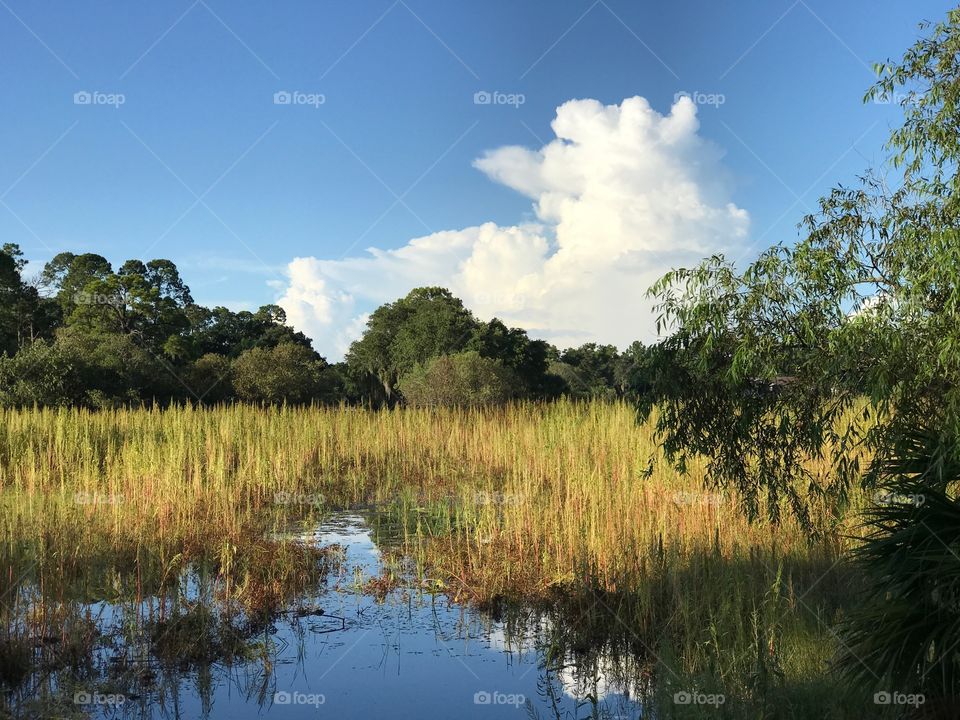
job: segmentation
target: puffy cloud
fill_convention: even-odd
[[[632,97],[615,106],[593,100],[572,100],[559,107],[552,125],[556,138],[538,150],[511,145],[487,152],[473,164],[491,179],[531,198],[537,222],[503,227],[493,223],[432,234],[391,250],[369,249],[365,255],[341,260],[295,258],[286,269],[289,282],[279,300],[292,324],[314,338],[317,349],[334,359],[341,356],[362,330],[367,314],[375,305],[396,299],[418,285],[448,286],[482,319],[498,317],[562,347],[593,341],[625,346],[638,338],[649,342],[654,336],[654,317],[644,292],[665,270],[715,252],[732,250],[744,241],[749,225],[748,213],[730,202],[730,183],[722,165],[722,150],[700,137],[695,104],[681,96],[666,115],[658,114],[643,97]]]

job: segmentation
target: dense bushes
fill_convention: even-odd
[[[419,365],[401,378],[400,389],[407,403],[416,406],[459,406],[501,403],[517,395],[517,381],[515,375],[499,361],[482,357],[475,351],[439,356],[425,364]]]
[[[243,353],[234,363],[232,369],[233,386],[239,399],[247,401],[271,403],[287,402],[300,403],[316,399],[324,399],[323,371],[328,367],[324,361],[315,359],[311,351],[301,346],[285,343],[271,349],[254,348]]]

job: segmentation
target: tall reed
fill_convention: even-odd
[[[191,552],[256,572],[253,565],[284,553],[241,552],[259,539],[328,507],[363,502],[396,503],[403,511],[407,551],[454,596],[491,604],[506,596],[580,602],[592,594],[591,612],[608,607],[597,623],[623,623],[659,657],[669,656],[672,670],[688,674],[708,668],[745,678],[823,672],[832,644],[826,630],[845,598],[844,578],[835,569],[847,546],[848,519],[864,500],[855,495],[849,507],[811,498],[820,537],[815,541],[789,517],[779,526],[744,520],[735,494],[704,487],[702,469],[694,465],[689,476],[679,476],[662,460],[651,423],[640,424],[627,404],[562,402],[486,408],[385,410],[377,412],[347,408],[180,407],[161,410],[0,410],[0,563],[7,583],[34,565],[79,574],[95,558],[126,556],[134,563],[146,552],[160,568]]]

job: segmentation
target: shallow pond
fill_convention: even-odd
[[[158,664],[149,646],[163,641],[163,629],[143,633],[143,613],[95,599],[83,606],[83,613],[102,638],[91,661],[65,675],[62,670],[32,681],[7,696],[4,703],[13,716],[141,718],[348,718],[516,718],[653,717],[652,710],[644,714],[642,674],[630,660],[590,649],[574,652],[558,650],[555,635],[561,620],[547,609],[515,606],[490,612],[455,603],[409,571],[412,563],[389,549],[389,533],[372,531],[370,511],[332,513],[315,529],[297,534],[295,541],[320,546],[338,545],[337,562],[318,587],[267,622],[236,631],[242,638],[242,653],[223,640],[217,646],[229,660],[213,656]],[[185,581],[198,608],[205,595],[203,582],[194,578]],[[132,639],[142,636],[149,638],[141,648]]]

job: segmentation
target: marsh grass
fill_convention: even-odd
[[[253,611],[278,607],[319,577],[321,559],[282,535],[294,525],[315,523],[325,508],[367,503],[392,506],[392,528],[424,577],[454,598],[491,606],[506,600],[565,605],[575,618],[567,649],[616,637],[648,656],[662,686],[691,681],[724,685],[730,693],[763,703],[783,700],[784,688],[793,688],[792,703],[830,686],[827,662],[835,646],[828,629],[842,612],[850,580],[840,560],[849,545],[850,519],[865,500],[858,495],[837,504],[811,497],[817,540],[788,517],[779,526],[744,520],[736,494],[704,486],[701,466],[682,478],[661,459],[651,423],[641,424],[626,404],[559,402],[551,405],[519,404],[497,408],[409,409],[376,412],[345,408],[172,408],[164,410],[0,410],[0,569],[9,586],[29,581],[53,598],[77,592],[96,565],[129,567],[126,578],[141,596],[172,581],[188,566],[202,564],[218,577],[222,594]],[[105,588],[85,588],[92,598]]]

